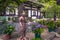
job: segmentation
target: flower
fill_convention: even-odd
[[[39,24],[35,27],[40,28],[43,26],[40,24]]]
[[[46,26],[44,25],[42,25],[42,28],[46,28]]]
[[[32,31],[35,33],[41,33],[43,30],[43,25],[39,24],[35,25],[36,24],[32,25]]]
[[[30,23],[33,25],[37,25],[37,23],[35,22]]]
[[[31,30],[36,30],[38,28],[34,28]]]

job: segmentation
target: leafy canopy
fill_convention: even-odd
[[[7,9],[5,8],[11,6],[18,7],[18,5],[19,5],[23,2],[28,0],[0,0],[0,12],[3,12]]]
[[[54,14],[56,11],[57,14],[60,13],[60,5],[57,5],[57,4],[56,0],[38,0],[37,2],[44,5],[45,6],[41,8],[41,11],[46,13],[49,14],[49,13]],[[50,17],[51,17],[51,16],[50,15]]]

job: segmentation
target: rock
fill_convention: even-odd
[[[56,32],[50,32],[56,34],[56,37],[60,38],[60,34],[59,34]]]
[[[58,36],[60,39],[60,34],[56,33],[55,33],[57,38]]]
[[[20,37],[20,33],[16,32],[14,32],[11,34],[11,38],[16,38]]]
[[[55,32],[60,33],[60,27],[59,27],[55,29]]]
[[[57,38],[57,37],[52,40],[60,40],[60,38]]]
[[[46,33],[41,35],[42,39],[43,40],[52,40],[56,35],[56,34],[52,32],[50,33]]]
[[[0,38],[0,40],[4,40],[2,39]]]

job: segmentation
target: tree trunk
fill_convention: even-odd
[[[6,13],[6,7],[4,7],[3,13],[3,17]]]
[[[1,10],[0,11],[0,16],[4,16],[6,13],[6,8],[5,7]]]
[[[0,16],[2,16],[2,11],[0,11]]]
[[[56,21],[56,12],[54,12],[54,21]]]

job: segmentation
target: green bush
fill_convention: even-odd
[[[7,27],[7,23],[6,19],[2,19],[2,24],[0,26],[0,34],[3,34],[4,33],[4,29]]]
[[[4,34],[6,34],[11,35],[11,34],[14,30],[15,27],[12,25],[8,25],[4,30]]]
[[[37,22],[43,25],[47,24],[46,23],[44,20],[40,20]]]
[[[56,27],[55,22],[53,21],[48,21],[46,25],[48,28],[53,29]]]
[[[32,32],[40,34],[44,31],[42,27],[44,27],[40,24],[35,24],[33,21],[32,28]]]
[[[35,30],[31,30],[35,33],[41,34],[44,30],[42,29],[44,28],[38,28]]]
[[[32,19],[32,23],[34,20],[36,19]]]
[[[7,24],[7,23],[6,19],[2,19],[2,24]]]

